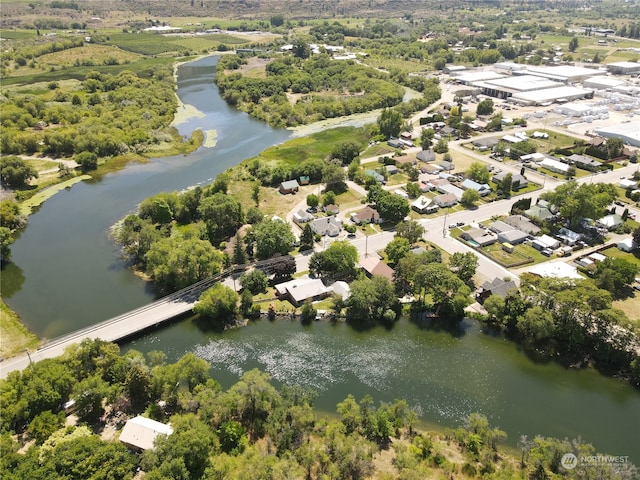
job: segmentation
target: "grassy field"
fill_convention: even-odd
[[[6,358],[24,352],[25,348],[31,350],[36,348],[39,344],[39,339],[22,324],[18,316],[12,311],[8,307],[3,301],[0,301],[0,356]]]

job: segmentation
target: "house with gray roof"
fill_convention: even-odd
[[[364,173],[366,177],[367,176],[374,178],[378,183],[383,183],[385,180],[384,176],[380,174],[374,170],[370,169],[366,169]]]
[[[603,164],[600,162],[590,157],[576,154],[572,154],[572,155],[568,157],[568,160],[575,164],[576,167],[582,169],[592,171],[598,171]]]
[[[458,202],[457,196],[452,193],[448,193],[434,197],[434,201],[440,208],[444,208],[456,205]]]
[[[426,163],[434,161],[436,158],[436,154],[431,150],[421,150],[416,156],[417,159],[421,161]]]
[[[295,193],[298,191],[300,186],[297,180],[288,180],[290,181],[285,181],[280,184],[279,189],[280,193],[284,194]]]
[[[379,212],[375,209],[369,206],[368,206],[356,212],[352,213],[350,217],[353,222],[357,224],[378,223],[378,224],[382,222]]]
[[[526,239],[530,237],[530,235],[526,233],[515,229],[509,230],[511,231],[502,232],[498,234],[498,241],[502,243],[508,243],[512,245],[517,245],[523,243]]]
[[[342,224],[341,220],[334,216],[329,216],[327,217],[317,218],[311,222],[311,228],[314,233],[321,235],[326,235],[332,237],[338,236],[342,229]]]
[[[490,295],[496,295],[505,298],[509,291],[517,288],[516,283],[510,279],[506,281],[501,278],[497,277],[492,281],[487,281],[482,284],[476,296],[479,303],[483,303]]]
[[[504,222],[514,227],[514,228],[533,235],[537,235],[541,229],[530,221],[529,219],[521,215],[512,215],[504,219]]]
[[[325,286],[321,279],[299,278],[276,285],[275,288],[276,296],[280,298],[289,300],[293,305],[297,307],[301,305],[308,299],[315,301],[321,300],[329,295],[331,290]]]
[[[481,184],[470,179],[465,179],[461,184],[462,190],[466,190],[470,189],[475,190],[481,195],[479,196],[484,196],[488,195],[491,191],[491,187],[487,184]]]
[[[477,246],[484,247],[492,244],[497,241],[497,237],[492,233],[486,230],[478,228],[470,228],[470,229],[462,233],[461,238],[469,242],[474,242]]]
[[[529,182],[525,177],[519,174],[512,174],[512,190],[519,190],[528,186]],[[496,174],[492,177],[492,181],[497,184],[502,182],[506,175],[510,172],[501,172]]]

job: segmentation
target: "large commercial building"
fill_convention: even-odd
[[[590,77],[602,75],[606,75],[606,71],[592,68],[579,67],[566,65],[562,65],[558,66],[528,66],[526,72],[529,75],[533,75],[563,83],[579,83]]]
[[[624,74],[629,75],[636,74],[640,73],[640,63],[634,62],[622,61],[624,62],[617,62],[606,65],[607,69],[610,73],[617,74]]]
[[[594,129],[595,133],[604,137],[611,138],[621,138],[626,143],[630,145],[640,147],[640,121],[633,121],[635,122],[623,123],[616,125],[601,127]]]

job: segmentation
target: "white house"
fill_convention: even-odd
[[[425,214],[434,213],[439,209],[438,205],[431,199],[421,195],[415,201],[411,203],[411,208],[415,211],[421,214]]]
[[[562,174],[566,175],[568,173],[570,166],[562,162],[547,157],[539,163],[540,166],[549,170],[553,172]]]
[[[171,426],[142,416],[138,416],[127,421],[120,435],[119,440],[124,444],[135,450],[144,450],[153,449],[156,438],[161,435],[170,435],[174,432]]]
[[[617,243],[617,248],[625,252],[630,252],[637,248],[639,246],[634,242],[633,238],[629,237],[622,240]]]

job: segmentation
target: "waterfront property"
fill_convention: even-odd
[[[127,421],[119,437],[120,442],[132,449],[136,451],[144,451],[154,448],[154,443],[160,435],[171,435],[174,429],[169,425],[141,416],[137,416]]]

